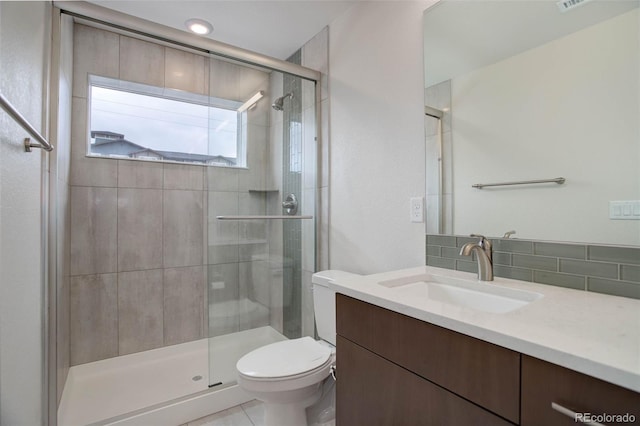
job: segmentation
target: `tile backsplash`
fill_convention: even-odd
[[[493,256],[494,272],[496,276],[607,294],[640,299],[640,248],[624,246],[611,246],[547,242],[532,240],[489,238],[493,245]],[[478,272],[475,257],[459,256],[459,250],[465,243],[476,241],[478,239],[462,236],[426,234],[426,265],[470,272]]]

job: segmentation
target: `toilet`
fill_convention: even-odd
[[[335,291],[328,288],[328,282],[345,272],[339,271],[323,271],[314,274],[312,280],[315,318],[318,335],[322,340],[317,341],[309,337],[287,340],[263,346],[244,355],[237,363],[238,385],[250,395],[264,403],[264,426],[307,426],[306,408],[316,404],[323,394],[323,388],[334,390],[331,375],[332,368],[335,364],[335,344],[336,338],[335,315]],[[328,420],[325,412],[323,422]]]

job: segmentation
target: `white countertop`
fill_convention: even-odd
[[[337,292],[418,319],[577,371],[635,391],[640,393],[640,300],[606,295],[496,277],[494,281],[488,283],[478,282],[476,274],[424,266],[414,268],[365,276],[338,272],[329,275],[328,287]],[[544,297],[516,310],[505,313],[489,313],[426,299],[411,299],[377,283],[382,281],[420,274],[432,274],[475,280],[479,286],[500,286],[542,293]]]

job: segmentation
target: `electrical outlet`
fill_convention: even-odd
[[[410,199],[410,221],[416,223],[420,223],[424,221],[424,201],[423,197],[414,197]]]

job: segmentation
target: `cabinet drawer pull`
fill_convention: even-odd
[[[575,412],[559,404],[552,402],[551,405],[552,409],[566,416],[571,418],[575,421],[586,425],[597,426],[606,426],[602,424],[603,423],[586,421],[578,417],[582,417]]]

